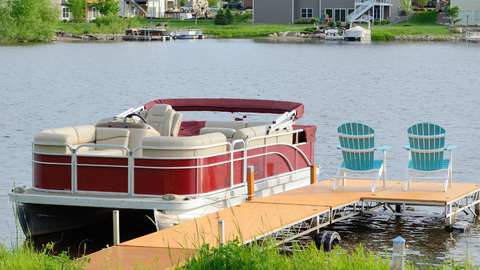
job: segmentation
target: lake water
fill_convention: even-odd
[[[478,116],[480,100],[478,68],[479,45],[460,43],[349,43],[337,42],[257,40],[228,40],[179,41],[160,43],[66,43],[14,45],[0,46],[0,106],[4,112],[0,127],[0,240],[10,246],[15,240],[15,225],[12,207],[6,194],[14,185],[31,186],[31,141],[35,133],[41,130],[76,125],[93,124],[100,119],[160,98],[213,97],[273,99],[297,101],[305,104],[305,115],[297,123],[317,125],[316,161],[324,170],[320,180],[330,179],[341,162],[336,129],[342,123],[356,121],[368,124],[376,130],[376,145],[392,145],[388,155],[388,179],[403,180],[408,154],[401,147],[407,143],[406,129],[413,124],[428,121],[443,125],[447,132],[446,143],[459,146],[454,152],[454,182],[478,182],[480,145]],[[429,217],[418,218],[383,216],[354,218],[335,226],[347,243],[362,243],[379,252],[399,234],[407,240],[409,257],[418,260],[449,257],[462,257],[465,253],[480,254],[480,226],[477,222],[467,234],[451,234],[444,231],[442,219]],[[416,210],[442,215],[443,208]]]

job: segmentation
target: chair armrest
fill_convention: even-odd
[[[446,151],[450,151],[457,148],[457,146],[455,145],[450,145],[447,147],[443,149]]]
[[[410,145],[404,145],[403,148],[407,150],[410,150]]]
[[[387,150],[393,148],[390,146],[383,146],[379,148],[374,148],[375,151],[382,151]]]
[[[337,149],[341,149],[341,145],[337,145]]]

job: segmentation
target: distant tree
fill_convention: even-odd
[[[412,10],[412,8],[411,1],[409,0],[400,0],[400,3],[407,17],[407,26],[408,24],[408,16]]]
[[[420,8],[424,8],[424,6],[428,4],[428,0],[413,0],[413,5],[414,5]]]
[[[460,22],[461,20],[462,19],[458,19],[459,15],[459,7],[457,6],[453,6],[455,7],[449,7],[447,10],[447,15],[449,15],[450,16],[452,21],[454,24],[454,30],[456,33],[456,23]]]
[[[119,6],[120,1],[110,0],[96,0],[98,1],[92,3],[93,6],[96,7],[99,13],[105,16],[106,15],[110,13],[115,14],[115,15],[121,10]]]
[[[180,5],[180,6],[184,7],[186,4],[184,0],[181,0]]]
[[[66,4],[66,5],[69,9],[71,16],[71,21],[72,21],[76,23],[80,23],[85,21],[85,15],[87,0],[68,0]]]
[[[221,8],[219,11],[218,9],[216,16],[215,14],[214,23],[216,25],[226,25],[227,23],[226,24],[226,19],[224,13],[224,12]]]
[[[55,35],[53,27],[54,23],[58,21],[60,13],[58,6],[53,4],[50,0],[22,0],[12,1],[0,0],[0,40],[7,41],[41,41],[51,38]]]
[[[233,16],[229,8],[227,9],[226,9],[224,13],[226,24],[231,24],[235,21],[234,20]]]

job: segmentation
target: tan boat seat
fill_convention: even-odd
[[[223,143],[227,141],[225,136],[221,133],[211,133],[202,135],[185,137],[147,137],[143,139],[142,146],[153,147],[162,147],[166,149],[143,149],[143,156],[148,157],[192,157],[207,156],[224,153],[228,150],[226,143],[225,145],[215,146],[215,144]],[[178,148],[176,149],[168,149],[169,148]]]

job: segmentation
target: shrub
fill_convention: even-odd
[[[381,25],[385,25],[390,23],[390,20],[384,19],[382,20],[381,21]]]
[[[336,21],[336,26],[339,27],[342,25],[341,21]]]
[[[318,23],[319,22],[319,18],[313,17],[310,19],[310,23]]]
[[[181,7],[182,5],[182,7],[186,5],[185,0],[181,0],[180,5]]]
[[[39,41],[51,38],[55,35],[53,24],[58,22],[60,11],[50,0],[32,0],[6,1],[0,0],[0,40],[9,41],[19,41],[23,40],[28,41]]]
[[[230,10],[231,9],[226,9],[224,13],[226,24],[232,24],[234,21],[233,15],[232,14]]]
[[[84,34],[91,33],[95,30],[101,33],[123,33],[126,28],[130,28],[137,27],[139,23],[138,19],[134,17],[123,19],[111,13],[106,16],[101,16],[96,18],[95,21],[96,29],[87,29],[83,30]]]
[[[374,25],[378,25],[379,23],[379,21],[378,20],[374,20]]]
[[[328,26],[332,27],[336,24],[335,23],[334,21],[330,21],[328,24]]]
[[[251,6],[247,6],[247,7],[244,8],[246,9],[252,9],[252,7]]]
[[[227,25],[228,23],[227,19],[225,15],[226,11],[227,11],[230,9],[226,9],[224,14],[224,11],[220,9],[221,10],[218,10],[216,15],[214,19],[214,24],[217,25]]]
[[[236,9],[241,9],[241,4],[240,3],[236,5]]]
[[[297,24],[309,24],[309,20],[307,19],[298,19],[300,20],[295,20],[294,23]]]

